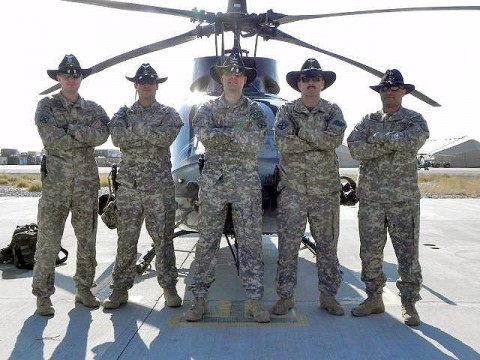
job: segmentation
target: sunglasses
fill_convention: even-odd
[[[305,76],[305,75],[300,77],[300,81],[304,83],[307,83],[311,81],[315,82],[319,82],[322,78],[321,76]]]
[[[73,78],[76,79],[80,78],[82,75],[78,73],[71,74],[67,73],[61,73],[60,76],[65,79]]]
[[[384,86],[379,89],[380,92],[387,92],[389,90],[393,92],[396,92],[404,88],[401,86],[390,86],[392,87],[386,86]]]
[[[244,73],[240,72],[233,72],[227,71],[222,74],[225,76],[230,77],[234,76],[232,77],[241,77],[245,76]]]
[[[155,78],[149,77],[145,77],[147,78],[141,78],[136,81],[139,84],[144,84],[153,85],[157,83]]]

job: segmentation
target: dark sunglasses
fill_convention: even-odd
[[[71,74],[67,73],[61,73],[60,76],[65,79],[73,78],[76,79],[81,77],[82,75],[78,73]]]
[[[157,83],[155,78],[149,76],[147,77],[143,77],[139,78],[136,82],[139,84],[146,84],[153,85]]]
[[[396,92],[404,88],[403,87],[403,86],[384,86],[379,89],[381,93],[382,92],[387,92],[389,90],[393,92]]]
[[[305,75],[300,77],[300,81],[304,83],[307,83],[311,81],[315,82],[319,82],[322,78],[321,76],[305,76]]]

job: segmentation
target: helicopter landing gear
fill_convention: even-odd
[[[316,244],[308,237],[304,235],[302,238],[302,244],[316,256]]]
[[[238,244],[236,240],[233,235],[232,238],[234,239],[234,243],[232,244],[230,240],[229,235],[225,234],[224,235],[226,239],[234,260],[235,265],[237,269],[237,275],[239,275],[239,267]]]
[[[151,263],[153,260],[155,256],[155,248],[153,243],[152,246],[150,250],[142,257],[136,266],[136,271],[139,275],[145,272],[146,271],[151,269]],[[196,233],[196,232],[193,231],[181,230],[174,233],[173,239],[179,236]]]

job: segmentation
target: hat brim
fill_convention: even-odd
[[[415,90],[415,86],[412,84],[393,84],[390,86],[401,86],[405,88],[406,92],[406,94],[408,94]],[[370,86],[371,89],[379,93],[380,91],[385,85],[373,85],[375,86]]]
[[[211,76],[217,83],[222,84],[221,79],[222,74],[226,71],[232,67],[230,66],[214,66],[210,68],[210,74]],[[253,68],[244,67],[240,67],[241,72],[247,77],[247,79],[245,85],[247,85],[251,83],[256,77],[256,70]]]
[[[167,77],[159,78],[159,76],[156,80],[156,83],[159,84],[164,82],[169,78]],[[137,82],[136,77],[129,77],[125,76],[126,79],[130,81],[135,83]]]
[[[304,69],[306,70],[288,72],[286,76],[287,83],[295,90],[300,92],[300,89],[298,87],[298,83],[301,75],[312,76],[321,76],[324,81],[324,86],[323,90],[327,89],[330,86],[335,82],[336,78],[336,73],[331,71],[326,71],[315,69]]]
[[[57,75],[61,73],[59,70],[47,70],[47,73],[49,77],[56,81],[58,81],[57,79]],[[92,69],[90,68],[88,69],[79,69],[80,73],[81,73],[83,78],[85,78],[89,76],[92,72]]]

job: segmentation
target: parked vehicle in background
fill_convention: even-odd
[[[418,169],[422,169],[429,170],[430,167],[439,168],[441,167],[445,168],[449,168],[451,167],[451,163],[449,161],[445,160],[435,159],[434,155],[426,154],[417,154],[417,161]]]

